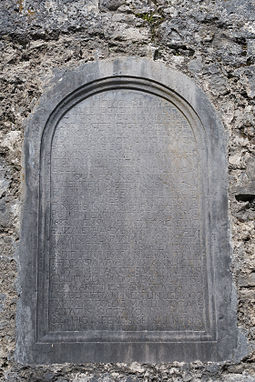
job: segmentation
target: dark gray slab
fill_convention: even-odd
[[[58,74],[28,124],[25,137],[25,195],[20,256],[20,278],[21,298],[19,306],[17,326],[18,331],[17,359],[24,363],[140,361],[144,362],[183,361],[219,361],[233,358],[237,337],[230,270],[230,252],[228,226],[225,150],[223,129],[205,96],[188,78],[160,64],[140,59],[127,58],[91,63],[64,74]]]

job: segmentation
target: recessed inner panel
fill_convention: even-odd
[[[140,91],[122,89],[103,92],[85,99],[67,112],[57,125],[52,145],[51,158],[51,198],[48,321],[49,331],[78,331],[95,330],[130,331],[204,331],[207,307],[206,289],[205,246],[202,231],[203,213],[199,196],[203,194],[201,187],[200,158],[194,134],[189,123],[182,113],[170,102],[157,96]]]

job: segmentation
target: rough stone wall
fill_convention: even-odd
[[[0,381],[86,382],[137,381],[206,381],[255,382],[255,233],[255,15],[255,4],[253,0],[99,0],[28,0],[0,0],[1,87],[0,94],[1,105],[0,114],[1,125],[0,138],[0,235],[1,244],[0,263]],[[56,68],[64,70],[92,60],[125,55],[145,56],[152,59],[163,61],[167,65],[187,74],[203,89],[221,117],[224,124],[229,144],[229,191],[230,213],[233,241],[233,257],[232,272],[237,289],[238,307],[238,324],[248,338],[248,347],[240,351],[240,363],[204,364],[198,362],[190,365],[177,363],[156,365],[124,364],[95,364],[30,367],[19,365],[14,361],[15,339],[15,310],[17,298],[16,279],[19,266],[18,253],[20,208],[22,201],[22,153],[23,135],[26,119],[36,106],[37,102],[53,75]]]

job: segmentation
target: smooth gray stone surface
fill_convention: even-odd
[[[22,363],[37,363],[139,361],[143,362],[188,361],[221,361],[233,358],[237,339],[234,298],[229,268],[230,260],[229,229],[227,207],[225,144],[222,126],[204,94],[187,77],[158,63],[136,58],[126,58],[91,63],[70,72],[56,74],[52,86],[29,121],[25,137],[25,194],[20,255],[20,299],[17,322],[18,343],[16,357]]]

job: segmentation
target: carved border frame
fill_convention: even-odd
[[[206,233],[210,231],[207,201],[204,197],[202,203],[202,221],[201,228],[202,236],[201,240],[205,246],[206,260],[205,269],[208,269],[205,276],[206,294],[205,304],[207,308],[206,315],[206,331],[157,331],[115,332],[102,330],[83,332],[48,332],[47,328],[48,294],[48,262],[50,227],[50,197],[46,198],[50,188],[51,146],[56,127],[63,116],[76,104],[87,98],[99,93],[118,89],[135,90],[152,94],[165,99],[175,105],[184,115],[190,124],[200,150],[200,162],[207,158],[206,151],[207,144],[205,131],[195,113],[184,100],[167,88],[153,81],[142,78],[123,76],[117,76],[99,80],[85,85],[66,97],[51,114],[47,122],[42,136],[40,166],[40,184],[38,214],[38,227],[37,274],[44,275],[38,279],[37,318],[37,343],[58,342],[73,342],[78,340],[85,342],[155,342],[216,341],[215,295],[213,281],[213,265],[210,250],[210,237]],[[204,163],[204,172],[202,176],[202,195],[208,195],[210,187],[207,181],[208,164]]]

